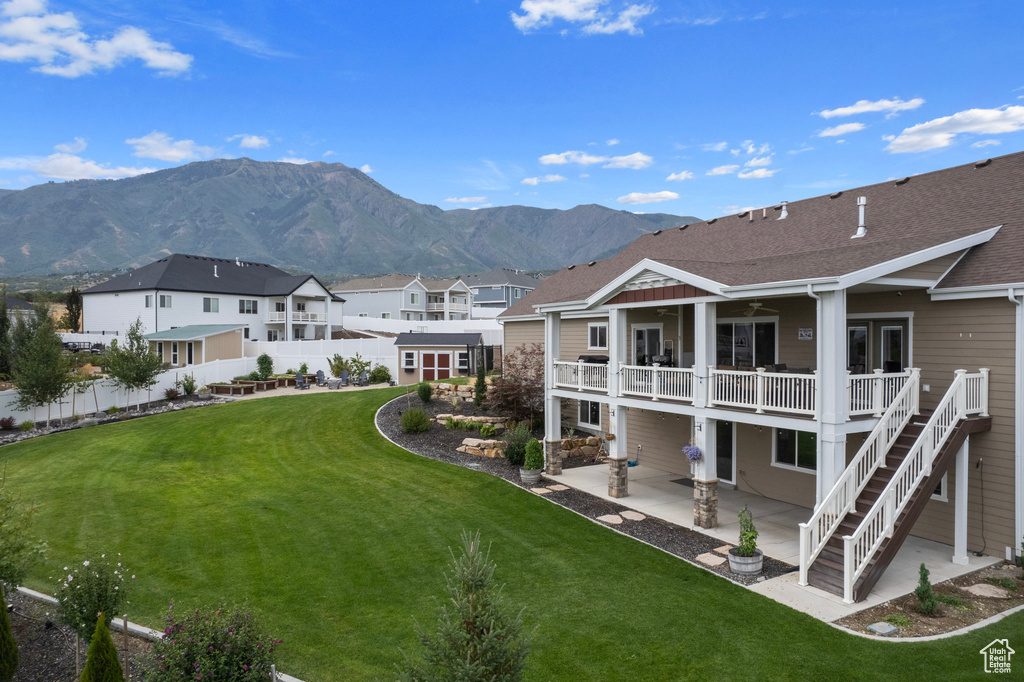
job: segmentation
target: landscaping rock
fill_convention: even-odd
[[[868,626],[867,630],[872,633],[882,636],[891,636],[898,633],[898,628],[891,624],[886,622],[877,622]]]
[[[719,566],[726,562],[726,558],[709,552],[701,554],[696,557],[696,561],[709,566]]]
[[[596,520],[606,523],[614,525],[618,525],[622,523],[622,517],[617,514],[608,514],[606,515],[598,516]]]
[[[727,555],[729,551],[734,547],[727,544],[720,547],[715,548],[713,552],[719,553],[717,554]]]
[[[78,428],[84,428],[97,425],[99,422],[99,420],[95,418],[85,418],[78,422]]]
[[[623,518],[634,521],[644,521],[647,517],[643,514],[632,510],[628,510],[620,513]]]
[[[976,596],[989,598],[1002,599],[1008,599],[1012,597],[1008,589],[987,583],[979,583],[962,589]]]
[[[551,493],[552,491],[545,487],[534,487],[530,488],[531,492],[542,495]]]

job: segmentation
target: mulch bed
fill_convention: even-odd
[[[503,458],[487,458],[455,452],[464,438],[474,436],[471,432],[447,429],[444,425],[433,422],[429,430],[423,433],[407,434],[400,429],[400,413],[411,407],[420,407],[430,416],[454,412],[451,403],[434,400],[424,405],[414,393],[388,402],[378,413],[377,426],[390,439],[413,453],[448,463],[483,471],[525,488],[558,484],[557,478],[543,476],[538,486],[523,486],[518,467],[511,466]],[[621,524],[609,527],[694,563],[698,555],[710,552],[723,545],[723,540],[652,517],[640,521],[624,520]],[[619,514],[629,508],[569,487],[566,491],[553,491],[543,496],[554,502],[591,519],[610,514]],[[738,583],[746,585],[776,577],[795,569],[788,564],[765,556],[761,575],[755,576],[741,576],[730,572],[727,562],[717,567],[698,565]],[[468,403],[459,405],[457,415],[483,415],[487,412]],[[569,458],[562,468],[590,465],[581,458]],[[540,440],[544,433],[534,433]]]
[[[954,606],[940,603],[938,611],[935,615],[927,616],[918,612],[918,599],[912,594],[898,598],[836,621],[836,624],[866,634],[868,625],[882,621],[888,616],[895,616],[894,620],[909,619],[910,625],[894,623],[899,629],[897,637],[921,637],[951,632],[973,624],[1018,606],[1024,605],[1024,579],[1021,579],[1022,569],[1012,564],[1004,562],[932,586],[935,595],[951,595],[957,597],[963,602],[963,606]],[[990,579],[998,582],[1003,579],[1011,580],[1017,586],[1017,590],[1007,590],[1007,598],[988,598],[974,595],[962,589],[977,584],[990,584]]]
[[[8,613],[19,650],[19,666],[12,682],[76,682],[75,644],[75,634],[71,629],[52,621],[54,606],[34,599],[17,592],[6,595],[6,604],[13,607]],[[145,651],[150,643],[146,640],[130,635],[126,639],[132,676],[137,676],[139,671],[135,660]],[[123,655],[125,644],[123,632],[115,630],[112,634],[123,666]],[[88,644],[81,642],[80,664],[84,667]]]

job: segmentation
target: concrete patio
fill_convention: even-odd
[[[641,465],[629,469],[628,497],[615,499],[608,495],[608,465],[595,465],[564,470],[561,475],[548,478],[604,499],[693,530],[714,536],[729,544],[736,544],[739,530],[737,515],[745,505],[751,510],[759,534],[758,545],[767,556],[795,566],[799,565],[799,524],[811,516],[811,509],[720,486],[718,493],[718,528],[704,529],[693,526],[693,488],[678,482],[683,476]],[[912,592],[917,584],[919,567],[922,562],[928,566],[933,584],[1000,562],[998,557],[969,555],[969,565],[952,564],[952,546],[911,536],[906,541],[868,598],[856,604],[844,604],[841,597],[812,587],[799,587],[797,571],[754,584],[752,590],[820,619],[830,622]]]

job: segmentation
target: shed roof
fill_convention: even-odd
[[[399,346],[443,346],[447,347],[460,346],[477,346],[482,344],[482,335],[478,333],[429,333],[407,332],[399,334],[394,345]]]
[[[190,325],[159,332],[155,332],[144,335],[147,340],[154,341],[190,341],[199,340],[238,329],[242,329],[247,325],[233,324],[211,324],[209,325]]]

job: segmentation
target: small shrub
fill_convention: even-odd
[[[257,359],[257,363],[258,369],[256,373],[260,380],[266,381],[273,373],[273,359],[266,353],[262,353]]]
[[[250,381],[260,381],[264,380],[261,375],[261,374],[258,370],[254,370],[244,377],[245,380]]]
[[[912,625],[912,621],[906,614],[891,614],[884,617],[882,620],[898,628],[908,628]]]
[[[919,583],[914,593],[918,601],[918,611],[925,615],[933,615],[937,613],[939,603],[933,592],[929,577],[929,572],[926,568],[925,564],[921,563],[919,571]]]
[[[308,372],[308,364],[304,362],[299,365],[298,373],[305,374],[309,373]]]
[[[112,405],[105,411],[109,414],[114,415],[112,414],[116,414],[121,411],[120,410],[116,405]]]
[[[759,534],[754,525],[751,512],[746,506],[738,514],[740,529],[738,545],[735,550],[735,555],[743,557],[751,557],[755,555],[757,549],[756,542]]]
[[[480,428],[480,434],[482,438],[490,438],[495,435],[496,429],[494,425],[489,423],[483,423]]]
[[[430,420],[423,410],[418,408],[411,408],[402,413],[401,418],[401,427],[404,432],[409,433],[418,433],[427,431],[430,427]]]
[[[536,470],[543,469],[544,465],[544,457],[543,448],[540,442],[535,438],[531,438],[527,444],[525,450],[525,454],[523,468],[527,470]]]
[[[178,389],[171,387],[164,390],[164,395],[166,400],[171,401],[176,399],[181,395]]]
[[[433,394],[433,386],[427,382],[422,382],[417,385],[416,391],[420,399],[423,403],[427,403],[431,402]]]
[[[229,679],[244,682],[264,681],[269,677],[271,668],[276,659],[275,650],[282,640],[276,640],[262,630],[257,618],[250,613],[230,608],[196,610],[181,620],[175,620],[172,602],[163,637],[152,645],[144,660],[146,682],[170,682],[184,679],[195,680],[218,680]]]
[[[118,659],[118,651],[113,641],[103,613],[100,611],[88,650],[86,662],[79,682],[124,682],[124,672]]]
[[[479,408],[483,406],[486,396],[485,361],[481,352],[478,357],[477,368],[477,374],[474,386],[474,405]]]
[[[967,606],[960,597],[954,594],[935,594],[937,601],[958,610],[969,610],[970,607]]]
[[[1017,591],[1018,587],[1015,579],[1004,577],[1001,578],[991,577],[987,579],[990,584],[1004,588],[1011,591]]]
[[[197,387],[197,383],[195,379],[192,375],[186,375],[177,382],[183,392],[186,396],[192,395],[195,391]]]
[[[20,431],[25,432],[32,431],[35,427],[35,423],[27,420],[22,422],[18,427]]]
[[[0,418],[0,430],[10,431],[15,429],[16,421],[14,417],[6,417],[4,418]]]
[[[19,661],[19,652],[17,644],[14,639],[4,597],[3,586],[0,582],[0,682],[11,682],[18,667]]]
[[[521,467],[523,466],[525,459],[526,446],[531,437],[529,426],[526,422],[521,422],[507,428],[503,438],[505,445],[504,450],[506,459],[511,465]]]
[[[458,428],[457,422],[454,417],[448,416],[445,421],[445,429],[452,430]]]
[[[364,371],[369,371],[371,367],[371,362],[368,360],[364,360],[358,352],[349,361],[352,368],[352,372],[358,377]]]
[[[369,377],[370,384],[387,383],[392,380],[392,376],[388,367],[377,363],[370,372]]]
[[[124,577],[127,572],[122,566],[120,561],[113,563],[103,554],[98,561],[86,560],[72,568],[65,567],[59,578],[60,583],[56,595],[58,602],[57,610],[59,619],[74,630],[86,641],[90,641],[96,626],[94,618],[96,613],[118,614],[122,605],[127,603],[127,584]]]

